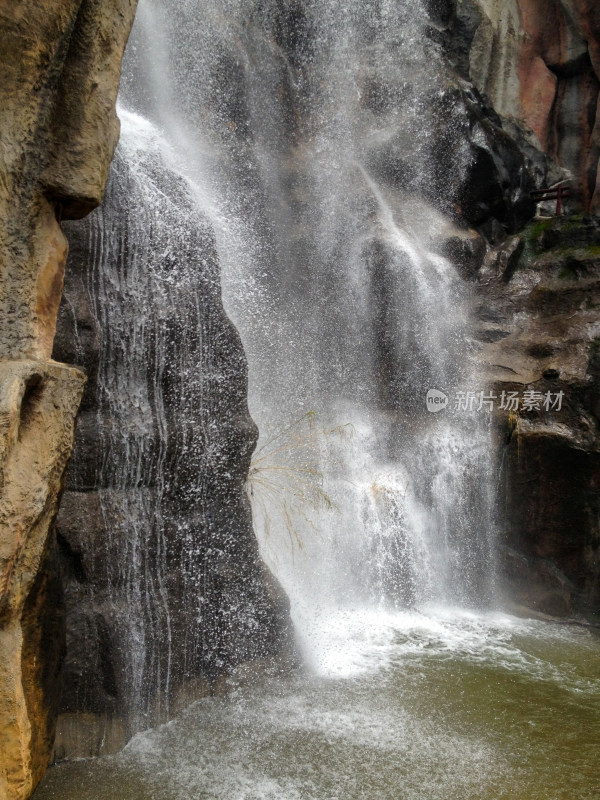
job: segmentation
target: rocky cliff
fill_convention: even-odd
[[[600,157],[600,121],[598,113],[600,82],[600,6],[593,0],[457,0],[452,5],[454,12],[447,15],[448,51],[454,64],[490,102],[500,115],[522,122],[534,133],[541,149],[572,173],[583,210],[599,211],[600,205],[598,162]]]
[[[67,646],[56,757],[93,755],[120,747],[132,733],[168,718],[185,702],[215,690],[216,681],[241,663],[274,657],[290,646],[287,599],[260,559],[244,484],[258,433],[247,408],[247,367],[239,336],[223,310],[218,262],[212,229],[199,208],[191,187],[170,162],[168,148],[155,129],[141,118],[125,114],[121,139],[102,206],[83,221],[65,226],[71,247],[54,351],[55,358],[85,366],[88,378],[57,527],[59,556],[64,575]]]
[[[482,365],[498,398],[497,417],[500,457],[499,470],[502,505],[502,563],[511,598],[547,614],[562,616],[597,610],[600,604],[600,376],[598,359],[600,338],[600,225],[597,219],[570,215],[565,217],[536,219],[517,236],[488,253],[478,289],[476,309]]]
[[[600,231],[595,215],[600,209],[598,194],[600,53],[600,5],[586,0],[510,0],[458,0],[454,3],[433,3],[449,63],[464,79],[473,83],[538,169],[538,180],[547,186],[569,177],[573,191],[564,218],[553,218],[555,203],[544,203],[537,212],[544,215],[528,223],[523,215],[513,236],[486,237],[492,246],[471,273],[479,271],[474,309],[478,357],[497,400],[496,422],[498,429],[503,571],[509,596],[542,612],[559,615],[596,611],[600,598],[598,563],[600,544],[598,520],[600,430],[598,414],[598,258]],[[543,153],[550,161],[538,160]]]
[[[134,13],[135,0],[60,0],[17,3],[0,1],[0,28],[2,32],[0,101],[2,137],[0,157],[0,798],[10,800],[27,799],[43,774],[51,752],[58,701],[60,667],[64,650],[61,594],[52,529],[73,440],[74,423],[85,379],[81,370],[50,360],[68,245],[59,223],[62,218],[81,215],[99,203],[119,130],[114,105],[118,87],[121,58]]]

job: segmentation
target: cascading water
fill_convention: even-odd
[[[421,2],[351,4],[328,1],[297,3],[212,2],[198,24],[196,3],[141,2],[123,95],[124,102],[154,116],[185,154],[190,174],[211,198],[207,208],[217,232],[225,303],[242,336],[250,367],[250,408],[261,432],[259,470],[250,471],[256,528],[265,555],[293,600],[297,622],[332,608],[382,602],[403,607],[428,603],[482,605],[493,595],[492,450],[483,415],[427,414],[424,401],[428,389],[478,389],[469,360],[468,293],[455,268],[441,253],[451,225],[431,204],[450,209],[461,183],[460,143],[453,176],[440,177],[433,166],[432,149],[448,146],[431,117],[431,96],[441,95],[442,65]],[[323,433],[342,428],[345,438]]]

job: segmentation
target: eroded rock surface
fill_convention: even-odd
[[[114,110],[121,58],[135,8],[134,0],[58,0],[42,4],[29,0],[17,4],[9,0],[0,3],[0,26],[2,30],[0,103],[2,128],[0,212],[0,263],[3,271],[0,292],[0,316],[2,323],[0,358],[46,358],[50,356],[66,258],[66,242],[55,217],[81,216],[100,202],[112,154],[118,137],[118,123]]]
[[[526,392],[537,392],[537,408],[501,411],[498,417],[501,457],[501,484],[506,523],[503,540],[504,570],[513,593],[523,603],[549,614],[566,615],[579,611],[596,611],[600,604],[600,320],[600,223],[594,218],[566,217],[535,220],[517,237],[488,254],[481,280],[477,310],[482,364],[497,394],[516,392],[522,400]],[[545,408],[542,398],[551,393],[552,405]]]
[[[59,224],[61,218],[81,215],[100,202],[119,127],[114,110],[122,55],[135,7],[134,0],[54,0],[46,3],[1,1],[0,10],[1,47],[0,122],[2,133],[0,154],[0,606],[0,799],[21,800],[29,797],[46,768],[53,742],[64,637],[55,547],[52,529],[73,439],[73,430],[84,382],[82,371],[50,361],[68,245]]]

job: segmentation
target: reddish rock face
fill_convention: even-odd
[[[557,77],[547,67],[542,57],[534,53],[526,54],[524,52],[520,70],[521,84],[521,103],[526,112],[526,120],[529,127],[533,130],[543,147],[546,148],[551,134],[551,113],[558,82]]]
[[[600,146],[600,133],[596,114],[600,89],[600,5],[590,0],[517,0],[525,37],[519,62],[520,99],[524,121],[537,135],[543,148],[563,166],[571,170],[579,186],[585,211],[600,202],[596,187]]]
[[[596,0],[574,0],[573,4],[578,16],[580,27],[588,42],[590,55],[596,74],[600,74],[600,7]]]

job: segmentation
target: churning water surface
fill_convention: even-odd
[[[521,619],[499,614],[481,615],[451,610],[427,609],[426,613],[343,612],[325,614],[315,636],[313,667],[282,676],[264,676],[251,685],[238,685],[229,695],[198,700],[168,724],[139,734],[116,756],[64,764],[51,769],[35,796],[37,800],[391,800],[596,800],[600,795],[600,678],[598,670],[600,639],[593,630]]]

